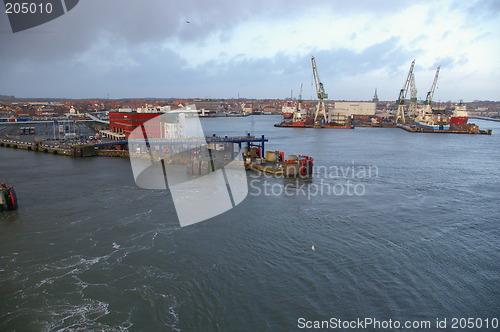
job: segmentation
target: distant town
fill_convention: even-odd
[[[477,101],[466,103],[434,103],[413,99],[409,100],[408,111],[405,107],[406,101],[379,101],[376,89],[372,101],[344,101],[289,99],[181,99],[132,98],[128,99],[24,99],[11,96],[0,96],[0,147],[6,147],[79,157],[96,156],[129,156],[128,138],[138,126],[142,126],[148,121],[148,129],[153,138],[166,139],[170,138],[172,125],[182,127],[182,123],[171,123],[161,120],[160,114],[181,114],[185,116],[212,117],[243,117],[253,115],[282,115],[281,121],[274,126],[282,127],[340,129],[353,129],[357,127],[397,127],[412,132],[479,134],[491,135],[491,129],[481,130],[473,123],[467,123],[469,118],[473,118],[500,121],[500,102],[484,101]]]
[[[169,98],[165,99],[155,98],[93,99],[64,99],[42,98],[17,98],[13,96],[0,96],[0,121],[8,121],[8,119],[19,119],[28,118],[34,120],[48,120],[61,117],[84,118],[86,113],[91,114],[97,113],[98,116],[104,116],[110,111],[114,111],[165,112],[192,104],[201,116],[221,116],[259,114],[270,114],[281,115],[283,107],[291,101],[296,101],[296,99],[203,99],[199,98],[187,99],[181,99]],[[475,101],[466,103],[469,115],[485,116],[495,118],[500,117],[500,101]],[[371,102],[375,102],[377,113],[385,112],[394,113],[398,107],[396,101],[379,101],[375,95]],[[457,103],[448,102],[433,102],[433,109],[452,110]],[[317,100],[304,100],[300,103],[302,108],[307,109],[316,107]],[[335,108],[335,101],[326,101],[327,108]],[[424,101],[419,101],[418,105],[423,105]]]

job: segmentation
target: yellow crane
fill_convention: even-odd
[[[411,80],[413,73],[413,69],[415,64],[415,60],[413,60],[410,67],[407,78],[403,87],[400,91],[399,97],[397,101],[398,107],[396,117],[396,123],[400,122],[404,124],[405,122],[405,104],[407,92],[411,82]]]
[[[324,100],[328,98],[328,94],[325,92],[324,87],[319,78],[318,69],[317,71],[316,62],[314,56],[312,56],[311,58],[314,80],[318,99],[318,103],[316,109],[314,117],[314,119],[315,123],[318,119],[318,116],[322,116],[326,125],[327,121],[326,108]]]

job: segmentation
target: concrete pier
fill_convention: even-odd
[[[0,139],[0,147],[6,147],[10,148],[27,150],[48,153],[56,155],[62,155],[71,156],[71,149],[44,146],[39,144],[33,143],[22,142],[14,141],[10,140]]]

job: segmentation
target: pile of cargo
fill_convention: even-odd
[[[246,150],[242,153],[245,158],[245,165],[247,169],[253,169],[272,174],[281,176],[290,177],[311,176],[313,172],[313,158],[305,155],[289,155],[287,160],[285,157],[285,153],[281,151],[266,151],[263,158],[260,152],[260,149],[256,148],[251,148],[250,150]]]

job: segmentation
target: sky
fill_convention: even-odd
[[[407,1],[399,0],[315,0],[311,1],[283,0],[179,0],[81,0],[75,8],[55,20],[28,30],[12,33],[7,16],[4,12],[0,12],[0,95],[13,95],[17,97],[84,98],[120,98],[146,97],[165,98],[260,98],[283,99],[298,95],[303,84],[303,99],[315,98],[310,56],[315,56],[320,78],[331,100],[371,100],[376,87],[380,100],[396,100],[404,84],[412,60],[416,60],[414,72],[419,99],[424,99],[432,84],[437,66],[441,68],[434,101],[500,100],[500,0],[480,0]]]

